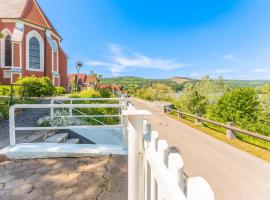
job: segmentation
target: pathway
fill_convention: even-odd
[[[167,140],[170,146],[175,146],[179,148],[183,157],[185,164],[185,171],[188,176],[202,176],[207,180],[215,192],[216,200],[270,200],[270,165],[264,161],[247,153],[225,143],[215,139],[168,116],[162,113],[162,109],[140,100],[132,100],[137,109],[147,109],[154,115],[146,117],[153,126],[153,130],[157,130],[162,138]]]

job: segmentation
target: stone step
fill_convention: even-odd
[[[65,143],[72,144],[79,144],[80,140],[81,139],[75,138],[71,139],[67,139],[65,142]]]
[[[58,133],[60,134],[56,134],[49,137],[44,140],[44,143],[63,143],[67,140],[68,136],[68,133]]]

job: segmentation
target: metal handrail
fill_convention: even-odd
[[[179,114],[188,116],[200,120],[198,121],[203,121],[214,125],[228,129],[234,131],[239,132],[252,137],[263,140],[269,142],[270,142],[270,137],[258,134],[258,133],[253,132],[239,128],[238,128],[234,126],[228,125],[218,122],[208,119],[194,115],[180,111],[167,107],[164,107],[165,110],[173,111],[174,112],[179,113]]]
[[[15,110],[18,109],[35,108],[33,109],[44,108],[94,108],[121,108],[121,105],[117,104],[18,104],[11,106],[9,110],[9,125],[10,141],[10,145],[15,145],[16,143],[16,133],[15,135],[16,130],[61,130],[66,129],[87,128],[117,128],[124,127],[121,125],[104,125],[92,126],[94,125],[88,126],[72,126],[44,127],[16,127],[15,124]],[[106,115],[103,116],[106,117]]]

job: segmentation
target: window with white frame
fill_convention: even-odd
[[[5,66],[12,66],[12,45],[11,36],[9,35],[8,34],[5,38],[5,50],[4,54]]]
[[[5,70],[4,69],[3,78],[8,79],[12,78],[11,77],[11,72],[9,70]]]
[[[36,37],[32,37],[29,41],[29,68],[34,69],[39,69],[41,68],[40,57],[40,44],[37,38]]]
[[[44,69],[44,43],[43,39],[37,31],[32,31],[28,33],[26,37],[26,69],[32,71],[43,71]]]

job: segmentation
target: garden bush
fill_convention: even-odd
[[[52,96],[54,91],[54,88],[51,80],[47,77],[43,77],[39,78],[34,76],[30,77],[27,77],[19,79],[16,83],[17,84],[23,85],[26,87],[19,87],[19,89],[18,93],[22,96],[28,96],[29,94],[32,96],[38,97],[47,96]]]
[[[11,90],[10,86],[6,86],[0,85],[0,96],[9,96],[11,92]]]
[[[62,87],[54,87],[54,91],[53,94],[54,96],[58,96],[66,94],[66,89]]]

